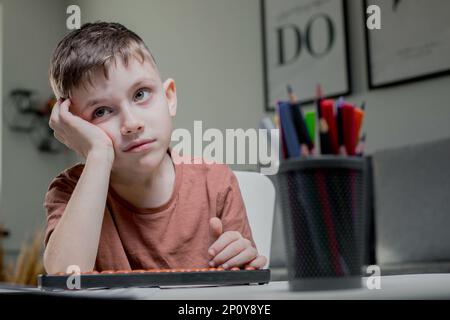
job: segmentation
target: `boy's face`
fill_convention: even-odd
[[[105,78],[101,71],[95,73],[93,80],[93,86],[80,87],[73,90],[71,100],[72,104],[70,112],[99,127],[109,136],[113,143],[115,154],[113,170],[128,170],[132,165],[135,169],[141,167],[146,169],[156,167],[163,158],[170,143],[172,128],[172,119],[175,115],[177,106],[176,88],[173,79],[168,79],[163,84],[158,72],[152,64],[146,61],[142,64],[135,59],[130,59],[127,67],[117,58],[117,64],[113,63],[109,69],[109,79]],[[136,148],[128,151],[130,144],[142,140],[151,140],[142,151]]]

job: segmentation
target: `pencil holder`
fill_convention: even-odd
[[[362,269],[366,245],[365,225],[370,209],[369,203],[370,195],[370,164],[368,158],[351,157],[323,156],[324,157],[287,160],[281,164],[277,175],[278,195],[281,202],[286,248],[289,285],[291,291],[304,290],[320,290],[354,288],[362,287]]]

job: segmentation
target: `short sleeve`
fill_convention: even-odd
[[[43,206],[46,212],[46,227],[44,240],[44,244],[46,247],[52,232],[53,232],[62,216],[65,209],[75,188],[76,183],[66,170],[55,178],[53,180],[50,184],[46,194]]]
[[[217,216],[221,219],[223,226],[223,231],[239,231],[243,237],[251,241],[253,246],[257,248],[253,238],[244,203],[236,176],[226,165],[226,169],[224,173],[222,192],[218,195],[218,212]]]

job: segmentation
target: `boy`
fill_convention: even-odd
[[[85,164],[79,164],[64,171],[53,180],[45,197],[44,206],[47,212],[47,228],[45,238],[44,266],[48,273],[65,272],[68,266],[77,265],[81,272],[113,270],[199,268],[214,267],[246,267],[263,268],[267,259],[257,253],[236,178],[227,166],[219,164],[184,164],[181,158],[169,150],[173,118],[177,109],[176,86],[171,78],[163,83],[151,53],[139,36],[117,23],[96,22],[87,24],[65,36],[55,49],[50,68],[50,83],[58,101],[53,108],[49,123],[56,138],[85,159]]]

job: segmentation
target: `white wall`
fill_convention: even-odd
[[[2,67],[3,89],[3,100],[5,104],[8,93],[15,88],[26,88],[36,90],[39,94],[40,100],[44,101],[50,97],[51,91],[48,82],[47,72],[51,53],[57,42],[64,35],[65,15],[65,6],[62,1],[54,0],[1,0],[3,15],[2,27],[3,49],[3,63]],[[19,249],[22,242],[45,222],[45,214],[42,206],[45,193],[51,179],[72,161],[71,157],[65,154],[55,155],[40,153],[32,143],[29,135],[10,131],[6,125],[2,122],[2,188],[0,216],[0,220],[11,232],[11,236],[5,241],[5,246],[8,253],[13,254]]]

